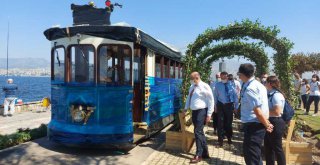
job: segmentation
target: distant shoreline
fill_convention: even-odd
[[[37,76],[23,75],[8,75],[8,77],[46,77],[50,78],[50,76]],[[7,77],[7,75],[0,75],[0,77]]]

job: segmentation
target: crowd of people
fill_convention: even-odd
[[[194,125],[194,129],[196,145],[196,154],[190,163],[197,163],[204,159],[209,158],[209,153],[203,128],[212,118],[213,122],[214,133],[217,133],[218,139],[218,143],[217,147],[223,147],[224,138],[227,138],[227,143],[232,145],[232,138],[233,134],[232,125],[234,114],[240,114],[243,127],[244,136],[243,143],[243,153],[246,164],[255,165],[262,164],[261,148],[264,142],[265,156],[267,165],[274,164],[276,160],[278,165],[285,165],[286,161],[282,147],[282,138],[287,123],[281,117],[283,112],[286,97],[282,91],[280,81],[276,76],[269,76],[266,74],[262,75],[259,81],[254,76],[255,70],[252,64],[247,63],[240,65],[237,75],[240,81],[235,78],[226,72],[217,73],[215,81],[211,81],[210,85],[202,81],[199,72],[193,72],[190,77],[192,84],[190,88],[185,107],[184,112],[190,108],[192,111],[192,120]],[[319,97],[315,97],[303,102],[319,101]],[[303,92],[309,87],[304,87],[302,83],[299,87]],[[308,112],[308,106],[306,106]]]
[[[318,112],[318,106],[320,99],[320,84],[319,77],[317,74],[313,74],[310,82],[306,79],[302,79],[298,73],[295,73],[294,76],[295,77],[294,86],[296,93],[296,94],[301,97],[298,97],[299,104],[297,108],[299,109],[301,106],[301,102],[303,105],[303,110],[305,110],[305,114],[308,115],[309,113],[311,104],[314,102],[314,106],[315,108],[313,116],[317,116]]]

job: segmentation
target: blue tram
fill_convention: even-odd
[[[64,28],[50,28],[44,32],[47,39],[51,41],[52,48],[51,53],[51,89],[52,111],[51,120],[48,126],[48,136],[51,141],[73,146],[122,147],[130,146],[141,139],[147,137],[163,128],[174,120],[174,115],[181,107],[181,100],[180,89],[182,73],[181,53],[164,43],[157,40],[135,27],[104,25],[95,25],[90,23],[81,26],[77,25]]]

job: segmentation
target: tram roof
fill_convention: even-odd
[[[89,25],[91,26],[77,26],[65,28],[59,28],[57,27],[48,29],[44,33],[47,39],[51,41],[62,38],[75,36],[77,34],[84,34],[92,36],[110,39],[121,41],[126,41],[130,42],[139,43],[139,39],[141,45],[146,47],[160,54],[168,57],[175,60],[180,61],[182,56],[181,53],[171,48],[165,44],[155,39],[149,35],[135,27],[115,26],[95,26]],[[141,38],[138,38],[136,34],[138,32]],[[69,34],[66,32],[69,31]]]

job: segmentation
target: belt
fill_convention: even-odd
[[[249,122],[247,123],[243,123],[244,126],[257,125],[264,125],[262,123],[254,122]]]
[[[223,103],[219,101],[217,102],[224,105],[233,104],[235,102]]]
[[[192,110],[191,108],[192,111],[196,111],[204,109],[207,109],[207,107],[205,108],[198,109]]]

